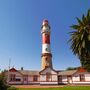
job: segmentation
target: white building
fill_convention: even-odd
[[[90,84],[90,72],[88,72],[82,68],[75,70],[58,71],[57,71],[49,67],[46,67],[46,68],[40,71],[36,71],[22,70],[17,70],[14,68],[12,68],[8,71],[10,72],[6,72],[10,75],[9,76],[7,79],[9,79],[8,82],[9,80],[9,84],[28,84],[32,85],[30,84],[37,85],[35,84],[39,85],[38,84],[42,85],[46,85],[47,83],[47,85],[51,84],[49,85],[54,84],[54,85],[63,84]]]

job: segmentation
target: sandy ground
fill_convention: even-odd
[[[90,85],[76,85],[72,84],[74,85],[12,85],[13,87],[20,88],[62,88],[66,86],[90,86]]]
[[[54,85],[56,86],[53,85],[49,86],[45,85],[47,86],[42,85],[44,86],[40,85],[12,85],[13,87],[20,88],[54,88],[58,87],[59,88],[60,87],[61,88],[65,86]]]

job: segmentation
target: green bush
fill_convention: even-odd
[[[6,90],[18,90],[18,89],[14,87],[10,87]]]

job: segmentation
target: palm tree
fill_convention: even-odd
[[[83,14],[82,19],[77,18],[78,24],[76,25],[72,25],[71,28],[75,30],[71,32],[70,33],[71,39],[69,40],[71,43],[71,48],[74,54],[78,56],[80,60],[82,67],[86,68],[89,72],[90,70],[90,10],[88,10],[88,12],[86,16]]]

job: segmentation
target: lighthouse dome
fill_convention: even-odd
[[[48,25],[49,23],[47,19],[44,19],[42,25]]]
[[[50,33],[50,28],[49,23],[47,19],[43,20],[43,21],[41,29],[42,27],[42,29],[41,33]]]

